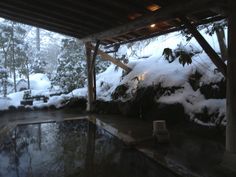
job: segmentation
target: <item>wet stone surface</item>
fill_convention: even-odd
[[[123,143],[104,130],[85,120],[71,120],[54,123],[48,123],[21,125],[16,127],[11,133],[0,142],[0,177],[69,177],[85,177],[89,176],[104,177],[170,177],[175,176],[167,170],[159,166],[139,152],[133,149],[124,146]]]

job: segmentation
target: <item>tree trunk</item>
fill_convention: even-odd
[[[5,98],[7,94],[7,73],[4,74],[3,87],[3,94]],[[4,65],[5,70],[7,67],[7,54],[8,53],[4,52],[4,59],[5,57]]]
[[[30,85],[29,72],[29,68],[28,59],[27,57],[26,64],[27,71],[26,75],[27,79],[28,89],[30,89]]]
[[[14,92],[17,92],[16,85],[16,74],[15,61],[15,57],[14,44],[15,46],[14,41],[14,23],[12,23],[12,59],[13,73],[14,87]]]
[[[40,51],[40,29],[38,28],[36,28],[36,45],[37,51]]]

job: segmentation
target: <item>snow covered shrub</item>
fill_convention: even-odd
[[[5,97],[7,94],[8,79],[8,77],[7,69],[3,68],[5,67],[0,66],[0,93],[2,93]]]
[[[194,73],[189,76],[188,81],[194,91],[196,91],[199,89],[202,95],[207,99],[222,99],[226,98],[226,81],[224,77],[218,78],[215,82],[213,79],[208,82],[204,81],[205,80],[202,74],[197,70]],[[208,76],[211,77],[215,77],[212,72],[212,75],[214,76]]]
[[[188,65],[192,63],[192,57],[196,54],[200,53],[200,51],[194,49],[191,45],[189,46],[183,46],[181,42],[180,44],[177,45],[177,48],[173,50],[169,48],[166,48],[164,49],[162,54],[169,63],[171,63],[177,58],[179,59],[179,63],[183,65],[184,68],[185,64],[189,64]]]
[[[13,105],[11,105],[8,107],[9,111],[16,111],[18,109]]]
[[[105,61],[98,55],[96,58],[96,63],[95,68],[96,74],[102,73],[103,72],[109,67],[111,63],[109,61]]]
[[[102,92],[107,91],[111,88],[111,85],[108,83],[104,81],[101,81],[100,86]]]
[[[127,97],[126,91],[130,88],[129,87],[127,84],[123,84],[118,86],[117,86],[115,90],[112,94],[111,96],[113,100],[117,100],[118,98],[123,97],[123,98]]]
[[[179,63],[183,65],[184,68],[185,64],[189,64],[188,65],[192,63],[192,58],[193,54],[191,53],[187,53],[186,51],[182,50],[176,52],[176,56],[179,57]]]
[[[206,99],[213,99],[211,98],[218,99],[222,99],[226,98],[226,81],[227,80],[223,79],[221,81],[216,83],[212,83],[201,85],[200,90],[200,92],[204,95]]]
[[[184,68],[185,64],[189,64],[188,65],[192,63],[192,57],[197,53],[192,49],[194,48],[189,47],[191,48],[187,48],[187,47],[182,45],[182,43],[180,43],[174,51],[176,58],[180,59],[179,60],[179,63],[183,65]]]
[[[172,49],[168,48],[166,48],[164,49],[162,54],[169,63],[173,62],[175,58],[174,57]]]
[[[188,81],[194,91],[198,90],[200,87],[200,80],[202,76],[202,74],[200,74],[196,69],[195,73],[191,74],[189,77]]]
[[[196,112],[194,117],[203,122],[204,123],[213,123],[217,126],[221,126],[222,124],[223,119],[224,121],[225,115],[223,114],[221,114],[219,110],[216,110],[213,112],[209,110],[211,109],[206,106],[205,106],[203,107],[202,107],[201,111],[197,113]]]
[[[32,68],[32,73],[45,73],[45,69],[47,64],[46,62],[40,59],[34,59],[36,60],[32,63],[32,67],[31,70]]]

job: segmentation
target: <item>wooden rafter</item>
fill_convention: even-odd
[[[40,15],[34,14],[34,17],[28,13],[27,12],[21,13],[23,11],[11,10],[9,12],[8,8],[7,10],[3,8],[2,7],[0,3],[0,8],[1,8],[0,12],[1,14],[4,13],[4,15],[2,16],[9,15],[17,17],[15,18],[20,18],[22,17],[27,20],[31,21],[44,23],[44,25],[49,24],[53,25],[51,26],[56,26],[60,27],[64,29],[69,29],[67,30],[71,31],[76,28],[81,28],[79,29],[89,32],[87,31],[91,30],[91,29],[85,26],[80,26],[77,24],[66,21],[62,22],[56,18],[46,16],[45,19],[48,21],[42,20],[43,19],[39,17],[42,17],[42,15]],[[36,18],[38,19],[35,19]]]
[[[82,39],[85,41],[95,41],[100,39],[102,45],[105,44],[123,43],[129,41],[137,40],[164,33],[164,31],[170,31],[174,29],[179,29],[174,22],[169,24],[169,22],[179,16],[194,15],[201,21],[217,15],[217,14],[223,16],[220,10],[216,9],[226,9],[223,0],[179,0],[178,2],[174,0],[117,0],[113,1],[107,0],[84,0],[80,1],[70,0],[62,0],[58,1],[54,0],[0,0],[0,16],[9,19],[57,32]],[[159,8],[153,11],[147,7],[151,5],[157,5]],[[158,28],[152,29],[149,27],[151,23],[155,23]],[[168,25],[164,23],[168,21]]]
[[[54,22],[49,21],[47,22],[36,19],[33,20],[33,19],[27,16],[27,17],[20,15],[6,13],[5,10],[0,10],[0,16],[7,19],[14,21],[16,21],[22,23],[26,23],[33,26],[43,28],[52,31],[57,31],[59,33],[67,35],[74,37],[81,38],[79,37],[83,36],[83,33],[76,33],[73,29],[68,27],[66,28],[64,28],[64,26]],[[21,16],[22,18],[23,16],[24,20],[22,20]]]
[[[148,26],[154,22],[158,22],[174,18],[180,15],[181,14],[191,14],[197,11],[203,10],[204,9],[208,9],[210,5],[212,7],[214,3],[212,0],[192,0],[185,4],[178,4],[173,6],[169,6],[165,8],[162,8],[152,15],[148,15],[146,16],[133,21],[125,25],[120,26],[98,33],[90,35],[82,39],[84,42],[88,41],[101,40],[105,38],[118,36],[124,34],[131,32],[144,27]]]
[[[99,29],[100,25],[96,25],[92,23],[88,20],[89,21],[81,21],[77,16],[79,15],[68,13],[67,11],[63,14],[58,11],[54,11],[49,9],[44,8],[44,9],[41,8],[26,2],[14,1],[12,2],[10,1],[7,3],[3,1],[0,1],[0,11],[11,14],[15,14],[15,16],[20,15],[26,17],[34,18],[39,19],[46,19],[43,21],[51,21],[62,24],[64,26],[68,26],[74,28],[80,28],[86,30],[91,31],[92,28],[96,28]],[[98,22],[102,25],[106,25],[104,23],[100,22]]]
[[[57,1],[57,3],[56,3],[52,1],[44,1],[34,0],[34,3],[38,3],[45,6],[50,9],[56,8],[61,11],[66,11],[66,14],[62,14],[69,17],[73,17],[77,19],[78,21],[78,17],[83,18],[83,17],[87,19],[89,20],[87,21],[96,20],[97,22],[101,22],[106,24],[110,23],[110,21],[114,19],[115,16],[111,16],[111,13],[101,13],[101,11],[99,11],[99,7],[97,4],[92,10],[94,11],[95,9],[95,13],[89,13],[87,13],[91,11],[91,6],[95,6],[91,4],[90,5],[90,0],[89,2],[83,3],[83,1],[78,1],[80,3],[76,3],[77,1],[71,1],[71,5],[66,6],[64,5],[65,1]],[[93,15],[96,13],[99,13],[99,16]],[[76,6],[76,10],[75,8]]]
[[[77,7],[76,9],[72,6],[66,6],[63,3],[63,1],[57,1],[57,3],[50,1],[34,0],[34,4],[32,6],[31,0],[17,0],[18,4],[24,5],[24,8],[27,8],[27,6],[31,6],[31,8],[34,8],[42,12],[47,13],[49,12],[58,15],[62,15],[65,17],[79,22],[80,20],[81,19],[86,18],[87,20],[87,22],[95,21],[99,23],[101,24],[99,25],[108,25],[113,18],[110,18],[106,16],[101,14],[102,15],[97,16],[92,13],[88,13],[89,11],[85,9],[84,9],[80,6],[83,2],[81,1],[79,2],[79,6],[75,6]],[[52,10],[56,8],[57,8],[57,12]],[[12,1],[14,2],[16,0],[9,0],[7,1]],[[65,1],[64,1],[65,4],[67,2]],[[63,14],[59,13],[62,12],[63,12]],[[75,4],[74,2],[72,5]]]
[[[162,31],[158,31],[150,34],[144,35],[139,34],[138,36],[136,33],[136,36],[129,40],[124,41],[111,44],[106,46],[106,48],[114,47],[116,45],[122,45],[128,43],[134,42],[147,39],[149,38],[156,37],[161,35],[165,35],[165,34],[177,31],[185,29],[185,27],[179,22],[177,26],[177,22],[175,26],[175,27],[170,28]],[[200,21],[194,24],[195,25],[197,26],[220,20],[225,19],[225,17],[220,16],[217,16],[203,20]],[[133,32],[130,34],[134,34]]]
[[[96,1],[82,1],[66,0],[68,1],[72,4],[73,4],[74,7],[78,7],[79,9],[83,9],[87,11],[87,13],[89,12],[93,12],[93,14],[100,14],[104,15],[104,18],[111,17],[117,21],[118,23],[126,21],[126,18],[124,21],[125,14],[126,16],[127,11],[123,10],[120,8],[114,8],[114,2],[116,1],[109,1],[109,3],[105,2],[100,1],[102,0]],[[112,12],[111,10],[108,10],[112,8]],[[114,22],[113,20],[112,22]]]
[[[130,68],[123,63],[107,54],[99,49],[97,50],[97,54],[101,56],[104,60],[107,60],[118,66],[123,69],[127,72],[130,72],[131,70],[131,68]],[[91,48],[89,49],[95,50],[95,47],[93,45],[89,44],[87,44],[87,47]]]

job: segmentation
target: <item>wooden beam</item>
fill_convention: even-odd
[[[92,66],[96,65],[95,64],[97,54],[98,48],[99,50],[100,41],[98,41],[97,40],[96,45],[94,49],[92,60]],[[92,72],[93,67],[91,67],[90,69]]]
[[[72,31],[76,31],[77,34],[78,32],[78,28],[80,31],[84,31],[88,32],[83,34],[89,34],[89,29],[91,32],[91,29],[87,27],[82,25],[80,26],[78,26],[78,24],[71,23],[66,21],[61,21],[60,18],[54,18],[49,16],[45,16],[39,15],[32,13],[26,13],[28,12],[21,13],[24,11],[21,11],[5,8],[1,6],[1,2],[0,4],[0,13],[3,14],[2,17],[7,16],[5,15],[10,16],[9,20],[10,19],[12,19],[11,17],[17,17],[14,19],[21,19],[19,20],[15,20],[19,22],[22,21],[25,23],[28,23],[28,21],[31,21],[40,25],[50,24],[50,26],[57,27],[59,27],[60,29]],[[36,26],[38,26],[37,24]]]
[[[119,41],[126,41],[130,39],[124,35],[122,36],[115,37],[115,39],[117,39]]]
[[[138,19],[128,23],[129,24],[119,26],[109,30],[94,34],[88,36],[82,39],[85,42],[90,41],[103,40],[103,39],[117,36],[128,33],[128,32],[148,26],[154,22],[158,22],[166,20],[177,17],[181,14],[191,14],[197,11],[201,11],[210,7],[214,6],[214,1],[210,0],[192,0],[184,4],[180,3],[176,5],[163,8],[159,9],[157,12],[152,15],[148,15],[143,17],[138,18]]]
[[[93,74],[93,79],[94,89],[93,93],[94,91],[94,99],[95,101],[97,96],[96,91],[96,72],[95,68],[96,64],[95,65],[96,61],[97,53],[100,43],[100,41],[97,41],[96,44],[93,54],[91,68],[90,69]]]
[[[121,42],[117,39],[113,38],[108,38],[103,40],[104,41],[108,41],[110,43],[116,43]]]
[[[30,3],[15,1],[4,2],[0,1],[0,3],[1,11],[6,12],[6,11],[11,12],[8,14],[14,14],[19,15],[23,17],[24,16],[36,19],[40,19],[46,21],[62,24],[64,24],[64,26],[71,26],[78,29],[82,29],[84,30],[91,31],[92,28],[97,28],[98,30],[100,25],[96,25],[87,20],[79,20],[78,15],[69,13],[69,15],[67,11],[63,11],[59,12],[57,10],[59,9],[47,9],[48,7],[43,8],[39,6],[39,7],[34,4]],[[104,23],[99,22],[102,24]]]
[[[226,65],[223,61],[214,50],[205,39],[199,32],[196,27],[192,24],[191,23],[186,17],[180,17],[181,20],[187,28],[190,31],[201,46],[203,49],[205,51],[212,61],[223,75],[226,77],[226,73],[227,69]]]
[[[121,24],[125,21],[127,21],[126,19],[124,20],[124,17],[128,17],[127,16],[126,12],[121,9],[116,8],[112,8],[111,4],[115,1],[109,1],[109,3],[101,3],[101,1],[99,0],[99,2],[89,1],[79,1],[71,0],[66,0],[67,3],[69,1],[69,5],[70,4],[74,7],[78,8],[79,7],[82,9],[86,10],[88,12],[95,14],[101,14],[105,16],[103,17],[112,17],[117,23],[121,23]]]
[[[223,16],[228,16],[227,12],[229,12],[225,9],[223,9],[219,7],[213,7],[215,8],[211,8],[211,11],[215,13],[225,15]]]
[[[163,31],[158,32],[147,35],[141,35],[132,39],[131,39],[124,41],[119,42],[107,45],[106,48],[110,48],[115,46],[116,45],[123,45],[125,44],[139,41],[144,40],[155,37],[169,33],[174,32],[181,29],[182,28],[170,28],[170,29]]]
[[[227,120],[226,129],[226,146],[222,165],[230,170],[235,172],[236,170],[236,108],[236,84],[235,80],[236,70],[236,37],[235,33],[236,27],[236,10],[235,12],[236,7],[235,0],[229,0],[229,8],[228,15],[229,13],[228,22],[228,53],[227,70],[226,101],[226,116]]]
[[[47,11],[49,9],[56,9],[59,13],[62,12],[66,12],[62,15],[65,15],[70,18],[72,17],[78,20],[84,18],[82,19],[87,19],[88,23],[90,21],[97,21],[103,23],[109,24],[111,20],[114,20],[114,18],[110,16],[108,16],[104,14],[99,13],[99,15],[93,15],[97,13],[93,13],[89,10],[85,8],[84,9],[83,2],[81,1],[79,1],[78,5],[75,0],[70,2],[66,1],[57,1],[56,3],[53,1],[48,1],[34,0],[33,2],[30,0],[28,0],[29,4],[31,2],[34,6],[36,3],[40,4],[41,7],[47,7]],[[90,2],[86,1],[86,5],[87,4],[91,6],[93,5]],[[98,8],[97,5],[98,7],[97,3],[95,7]],[[20,0],[23,1],[27,1],[25,0]]]
[[[82,21],[89,23],[92,21],[96,21],[97,22],[101,25],[106,25],[110,24],[110,20],[109,17],[101,16],[97,16],[88,11],[83,10],[80,6],[72,6],[68,3],[70,2],[63,2],[57,1],[57,3],[50,1],[34,0],[33,2],[30,0],[8,0],[7,4],[16,4],[18,8],[19,7],[26,9],[34,9],[34,11],[40,12],[46,15],[50,13],[52,15],[62,16],[63,18],[67,18],[67,21],[74,20],[72,21],[77,21],[77,23],[81,22],[81,19],[87,19]]]
[[[90,71],[91,66],[92,62],[91,47],[90,48],[91,44],[92,43],[86,42],[88,43],[85,43],[86,52],[87,66],[88,88],[88,98],[87,107],[87,111],[92,111],[93,109],[92,105],[94,100],[94,96],[93,87],[94,87],[93,80],[93,72]]]
[[[0,12],[0,17],[10,20],[25,24],[26,24],[41,28],[51,31],[59,33],[70,36],[78,38],[79,38],[83,35],[76,32],[72,30],[74,29],[68,28],[61,28],[63,27],[59,25],[51,22],[42,21],[37,19],[25,18],[21,18],[21,16],[10,15],[4,12],[3,13],[1,9]]]
[[[144,1],[136,0],[130,0],[132,1],[128,0],[129,1],[125,0],[114,1],[100,0],[96,0],[98,4],[99,3],[100,3],[104,5],[112,5],[109,7],[115,7],[115,9],[119,9],[121,12],[121,10],[125,12],[136,12],[147,13],[151,13],[147,8],[146,10],[146,6],[148,3]]]
[[[177,31],[185,29],[186,28],[182,25],[178,24],[177,26],[170,28],[166,30],[160,31],[155,32],[148,35],[142,36],[144,35],[134,36],[133,34],[135,33],[129,33],[132,34],[133,36],[133,38],[128,40],[111,44],[106,45],[105,48],[110,48],[115,46],[116,45],[121,45],[129,43],[143,40],[155,37]],[[220,16],[216,16],[214,17],[202,20],[201,21],[194,24],[195,25],[197,26],[220,20],[225,19],[225,17]]]
[[[127,72],[130,72],[131,70],[131,68],[130,68],[120,61],[114,58],[102,51],[98,49],[97,53],[105,60],[107,60],[118,66],[123,69]],[[92,44],[88,44],[88,48],[89,47],[93,50],[95,50],[95,48]]]
[[[236,84],[235,80],[236,72],[236,36],[235,32],[236,28],[236,14],[235,7],[236,9],[235,0],[230,0],[229,3],[229,8],[228,29],[228,49],[227,74],[227,97],[226,101],[227,101],[226,105],[227,110],[226,115],[227,119],[226,136],[226,152],[229,153],[233,153],[230,155],[232,155],[236,156]],[[235,165],[236,164],[234,160],[234,167]]]

